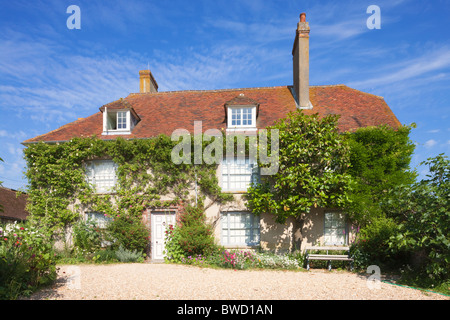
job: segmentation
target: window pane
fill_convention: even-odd
[[[231,109],[231,116],[232,114],[231,121],[232,126],[240,126],[242,122],[242,109],[238,108],[235,108]]]
[[[86,170],[86,174],[88,183],[95,187],[96,191],[100,193],[110,192],[115,185],[117,180],[116,173],[117,165],[111,160],[95,160],[87,163]]]
[[[120,129],[126,129],[126,116],[127,112],[117,112],[117,128]]]
[[[107,217],[102,213],[96,212],[88,212],[86,213],[87,219],[94,221],[94,222],[98,227],[102,228],[106,228],[108,223],[113,220],[111,219],[113,218]]]
[[[331,212],[327,212],[325,215],[324,238],[326,245],[342,245],[346,244],[346,238],[347,240],[346,231],[346,223],[345,214],[341,213]]]
[[[222,163],[222,189],[226,191],[247,191],[247,190],[251,183],[255,183],[259,181],[259,173],[258,169],[257,164],[247,158],[225,158]]]
[[[242,113],[243,125],[252,125],[252,109],[250,108],[244,108],[243,110],[242,108]]]
[[[117,123],[116,114],[108,112],[107,117],[107,129],[110,130],[116,130],[117,128]]]
[[[248,212],[223,212],[221,221],[222,229],[222,245],[258,245],[259,243],[260,236],[259,217],[255,216]]]

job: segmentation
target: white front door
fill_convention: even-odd
[[[166,228],[170,225],[175,225],[175,212],[151,212],[151,227],[152,259],[156,260],[160,259],[164,259],[164,248],[165,234]]]

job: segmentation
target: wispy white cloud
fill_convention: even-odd
[[[22,155],[22,153],[23,147],[18,147],[18,145],[17,144],[7,143],[6,145],[8,149],[8,152],[13,156],[17,157],[21,157]]]
[[[319,24],[315,24],[313,29],[314,35],[320,37],[329,39],[328,45],[330,45],[329,41],[334,42],[338,42],[348,38],[354,37],[359,35],[368,31],[364,23],[364,19],[360,17],[357,17],[350,20],[348,19],[342,21],[338,21],[333,23]]]
[[[262,73],[268,59],[275,59],[280,53],[274,49],[260,48],[256,50],[247,44],[239,45],[219,44],[206,48],[195,47],[162,53],[155,51],[148,60],[138,53],[124,54],[97,54],[93,49],[89,55],[82,55],[76,52],[68,53],[69,49],[48,39],[36,42],[25,35],[16,34],[13,38],[7,39],[0,36],[0,46],[5,45],[6,50],[2,51],[0,58],[0,78],[9,79],[8,83],[0,82],[1,109],[14,111],[16,115],[29,118],[39,123],[57,123],[64,124],[82,115],[88,115],[98,111],[98,108],[104,104],[138,91],[139,83],[138,71],[144,67],[144,60],[148,61],[159,85],[160,91],[192,89],[215,89],[235,86],[243,79],[252,79]]]
[[[425,148],[431,148],[437,144],[438,142],[436,140],[432,139],[428,140],[427,140],[424,145]]]
[[[400,82],[406,83],[407,80],[416,78],[424,75],[430,72],[441,72],[445,69],[450,67],[450,49],[447,47],[441,47],[432,52],[428,52],[417,58],[403,59],[393,63],[384,66],[379,74],[369,79],[350,83],[351,86],[367,88],[390,85]],[[441,79],[446,75],[442,73],[430,75],[434,78]],[[420,79],[420,83],[424,84],[423,79]]]
[[[137,73],[137,62],[122,56],[82,56],[76,53],[62,54],[67,49],[48,39],[38,42],[34,41],[25,35],[7,39],[0,37],[0,46],[7,48],[0,55],[0,83],[0,91],[1,109],[6,110],[14,110],[15,113],[23,116],[25,114],[33,119],[44,123],[51,121],[65,122],[76,117],[76,113],[85,112],[129,93],[133,87],[133,80],[137,81],[134,87],[138,88],[137,75],[132,76],[132,72]]]
[[[9,132],[6,130],[0,130],[0,138],[7,138],[7,139],[20,141],[24,139],[27,135],[23,130],[19,130],[18,132]]]

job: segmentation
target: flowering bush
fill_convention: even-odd
[[[266,252],[259,252],[239,250],[221,250],[209,257],[208,262],[209,264],[221,267],[237,269],[241,270],[251,268],[287,269],[296,269],[300,268],[301,263],[298,258],[288,255],[277,255]]]
[[[193,207],[189,205],[185,207],[185,212],[180,218],[180,223],[176,226],[170,226],[166,231],[165,248],[166,260],[179,263],[184,257],[184,261],[189,261],[189,257],[208,256],[216,249],[216,245],[211,226],[206,223],[202,206]]]
[[[257,267],[264,268],[268,268],[275,269],[279,268],[284,269],[296,269],[300,268],[300,264],[298,259],[287,255],[277,255],[269,253],[256,253],[254,256],[255,262]]]
[[[196,256],[181,257],[181,263],[185,264],[201,266],[207,264],[207,257],[200,254]]]
[[[247,268],[256,266],[256,263],[253,252],[243,251],[232,251],[224,250],[221,254],[221,263],[223,267],[225,267],[242,270]]]
[[[179,262],[185,263],[184,258],[185,260],[185,253],[183,249],[180,244],[181,235],[178,227],[174,227],[174,226],[170,224],[165,232],[165,260],[170,262],[181,263]]]
[[[15,299],[20,295],[29,294],[42,285],[50,283],[56,279],[56,269],[55,254],[53,250],[53,244],[51,240],[51,234],[36,226],[18,223],[13,223],[0,228],[0,299]]]

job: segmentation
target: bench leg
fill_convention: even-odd
[[[309,263],[309,259],[307,259],[306,262],[306,270],[309,271],[310,267]]]
[[[328,271],[331,271],[331,260],[329,260],[327,266]]]

